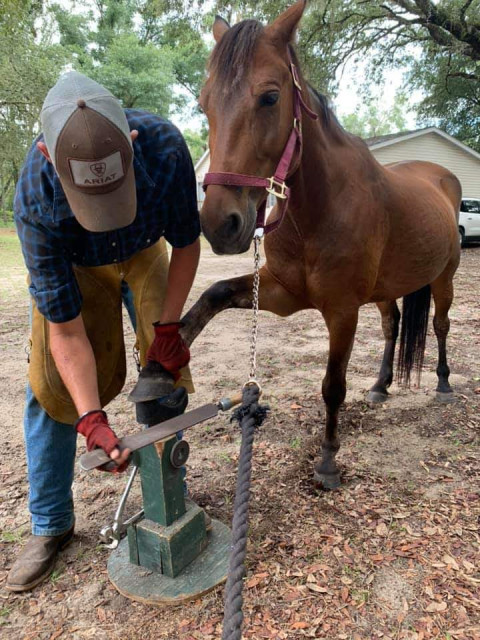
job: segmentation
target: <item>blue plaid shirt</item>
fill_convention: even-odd
[[[183,137],[175,126],[160,117],[143,111],[126,109],[125,113],[131,130],[138,129],[139,135],[134,144],[134,167],[137,193],[137,214],[133,222],[125,228],[107,232],[90,232],[83,228],[74,217],[52,164],[47,161],[36,147],[39,137],[29,151],[17,185],[14,206],[14,217],[26,265],[31,279],[30,290],[40,312],[51,322],[66,322],[78,316],[81,310],[82,299],[72,265],[97,266],[121,262],[153,244],[163,236],[173,247],[180,248],[193,243],[201,233],[196,196],[196,179],[191,159]]]

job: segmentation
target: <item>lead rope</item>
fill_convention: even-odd
[[[243,619],[243,599],[242,595],[244,578],[246,573],[245,564],[248,527],[248,507],[250,495],[251,468],[254,434],[256,427],[260,425],[266,416],[267,408],[258,404],[261,391],[260,386],[256,379],[256,355],[258,330],[260,245],[263,234],[263,229],[257,229],[254,238],[254,261],[253,298],[252,302],[253,316],[250,355],[250,377],[243,389],[243,401],[232,417],[240,422],[242,437],[238,467],[236,492],[232,525],[232,538],[228,577],[225,589],[224,604],[224,616],[222,640],[241,640]]]

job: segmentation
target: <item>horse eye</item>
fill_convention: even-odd
[[[278,101],[279,97],[279,92],[277,91],[270,91],[265,93],[260,96],[259,101],[260,106],[271,106],[275,105]]]

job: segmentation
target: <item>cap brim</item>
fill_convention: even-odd
[[[74,189],[62,182],[62,186],[69,204],[80,225],[89,231],[96,232],[111,231],[125,227],[132,223],[136,215],[136,192],[135,175],[132,163],[121,185],[115,190],[105,194],[87,194]]]

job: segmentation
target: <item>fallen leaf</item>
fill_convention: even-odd
[[[309,583],[306,585],[308,589],[314,592],[321,593],[328,593],[328,589],[324,587],[318,586],[320,585],[314,584]]]
[[[459,570],[459,566],[454,558],[446,554],[442,556],[442,561],[444,562],[448,565],[452,566],[453,569],[458,571]]]
[[[300,621],[293,623],[291,626],[291,628],[296,629],[306,629],[310,626],[309,623],[301,621]]]
[[[447,608],[447,603],[443,601],[439,602],[433,602],[429,604],[426,608],[427,613],[428,612],[441,612],[446,610]]]

